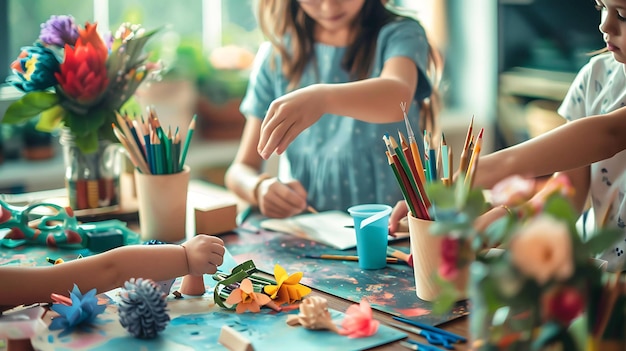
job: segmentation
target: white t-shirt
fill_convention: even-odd
[[[615,60],[610,52],[593,57],[578,73],[557,113],[570,121],[589,116],[608,113],[626,105],[626,69],[625,65]],[[612,271],[624,269],[623,265],[626,260],[626,231],[624,221],[626,217],[626,203],[624,199],[626,184],[626,151],[622,151],[611,158],[591,164],[591,175],[590,191],[596,226],[602,225],[622,229],[624,234],[617,238],[615,244],[602,254],[601,258],[608,261],[608,269]]]

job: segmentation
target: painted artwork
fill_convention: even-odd
[[[253,214],[236,235],[232,234],[221,236],[236,261],[241,262],[253,259],[257,268],[272,275],[274,265],[279,264],[289,272],[302,271],[304,275],[300,283],[321,291],[358,303],[362,298],[366,298],[374,309],[394,315],[416,320],[431,325],[438,325],[468,314],[467,300],[460,301],[451,312],[441,315],[432,314],[433,303],[421,300],[416,296],[414,275],[411,267],[405,264],[388,264],[386,268],[379,270],[361,270],[356,261],[341,261],[306,258],[305,255],[316,256],[323,254],[356,255],[356,250],[337,250],[316,242],[302,239],[291,235],[259,229],[258,223],[262,217]],[[408,250],[408,247],[396,247],[400,250]]]
[[[297,308],[288,308],[286,312],[276,312],[270,309],[264,309],[259,313],[250,313],[238,314],[233,311],[224,309],[216,305],[208,293],[200,297],[185,297],[181,299],[169,298],[168,305],[170,321],[167,327],[155,339],[145,340],[132,337],[120,324],[117,309],[116,296],[117,290],[106,294],[110,300],[104,313],[98,316],[96,324],[81,331],[75,331],[67,336],[59,337],[60,331],[47,330],[31,340],[35,350],[88,350],[92,351],[125,350],[228,350],[218,342],[222,326],[227,325],[234,329],[251,342],[255,350],[274,350],[278,344],[285,349],[296,349],[300,351],[317,350],[364,350],[405,338],[406,334],[381,324],[376,335],[365,338],[350,338],[328,331],[317,331],[286,325],[287,315],[299,313]],[[339,326],[344,314],[334,310],[330,310],[334,322]],[[55,312],[49,312],[44,318],[48,322]]]

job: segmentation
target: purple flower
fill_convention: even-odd
[[[78,29],[72,16],[63,15],[55,16],[57,15],[52,15],[49,20],[42,24],[39,38],[44,44],[57,46],[63,48],[65,44],[74,45],[78,37]]]

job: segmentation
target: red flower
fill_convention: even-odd
[[[577,317],[582,314],[585,306],[585,300],[581,294],[581,293],[572,287],[563,287],[544,296],[544,310],[547,318],[558,321],[564,325],[567,326]]]
[[[441,262],[439,268],[439,273],[442,278],[446,280],[453,280],[457,276],[458,272],[459,247],[459,243],[458,239],[449,237],[442,237],[441,254]]]
[[[87,23],[84,30],[79,30],[79,36],[73,49],[70,45],[65,44],[65,56],[64,61],[60,66],[60,73],[55,74],[60,87],[65,94],[82,104],[88,104],[98,100],[104,92],[108,84],[106,65],[108,51],[104,43],[96,31],[96,24],[92,25]]]

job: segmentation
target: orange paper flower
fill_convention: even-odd
[[[349,307],[346,312],[345,317],[342,322],[339,334],[346,335],[350,338],[355,338],[366,337],[376,334],[379,325],[379,321],[373,319],[373,314],[370,305],[366,299],[362,299],[360,304],[356,304]]]
[[[244,278],[240,283],[240,287],[232,291],[232,292],[228,297],[225,302],[231,305],[236,305],[236,313],[243,313],[247,311],[255,312],[259,312],[261,306],[268,304],[271,300],[268,296],[261,293],[254,292],[252,282],[248,278]]]
[[[311,289],[299,283],[303,275],[303,272],[297,272],[291,275],[288,275],[284,268],[277,264],[276,263],[274,270],[274,274],[277,285],[268,285],[264,287],[264,292],[269,295],[274,301],[279,306],[286,303],[288,304],[292,304],[300,300],[311,292]]]

